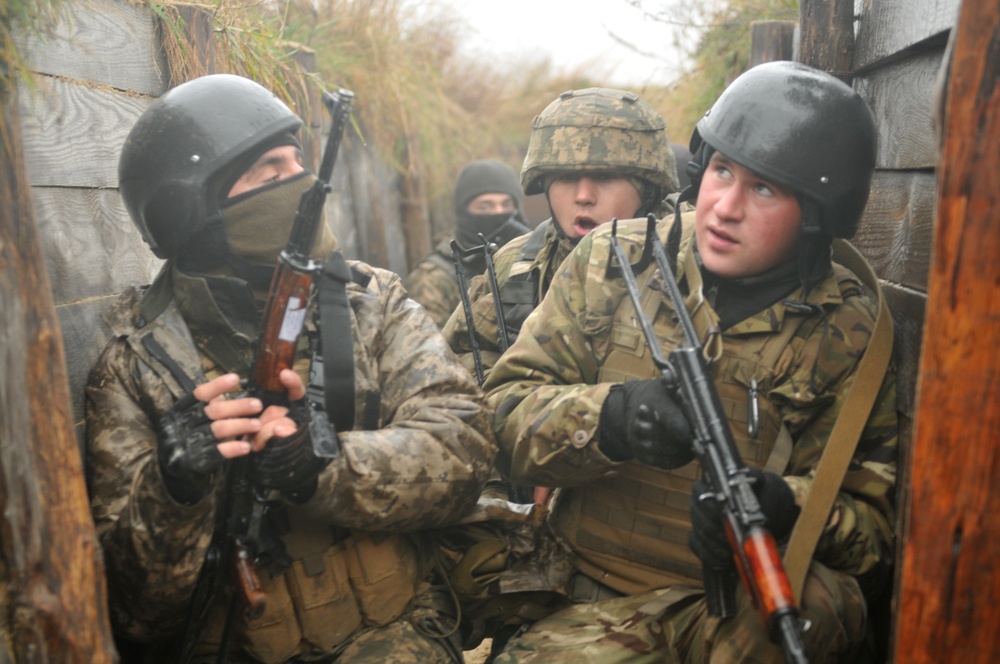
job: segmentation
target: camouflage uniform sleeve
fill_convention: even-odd
[[[448,525],[473,508],[496,456],[496,447],[490,425],[492,413],[474,379],[463,368],[423,309],[409,299],[397,276],[379,270],[381,296],[356,309],[366,350],[377,365],[381,394],[382,428],[375,430],[354,430],[339,434],[343,455],[320,474],[318,491],[304,508],[332,516],[336,525],[371,531],[405,531]]]
[[[214,516],[214,498],[209,498],[191,507],[176,504],[167,494],[155,457],[157,436],[143,403],[150,408],[166,408],[172,400],[165,388],[158,394],[148,388],[157,379],[121,339],[110,342],[90,375],[86,391],[87,457],[93,516],[108,568],[108,582],[112,617],[117,629],[140,642],[179,631],[210,540]]]
[[[888,569],[893,562],[895,512],[894,503],[898,433],[895,371],[890,365],[814,557],[829,567],[858,577],[867,593],[888,581]],[[797,442],[786,479],[793,489],[801,506],[806,501],[822,451],[839,416],[851,416],[841,411],[855,377],[858,361],[870,339],[874,316],[871,302],[860,297],[846,299],[831,321],[822,323],[807,339],[798,356],[818,358],[805,369],[792,373],[798,378],[778,387],[778,398],[788,404],[785,420]]]
[[[439,266],[424,259],[406,276],[405,285],[410,297],[423,307],[440,330],[444,327],[456,306],[460,303],[460,293],[455,274],[450,274]]]
[[[581,485],[608,474],[617,466],[597,449],[600,410],[611,384],[596,384],[599,367],[591,336],[594,331],[586,320],[572,312],[586,311],[587,278],[594,238],[592,234],[585,237],[557,271],[546,296],[526,321],[517,340],[497,363],[484,387],[496,411],[494,427],[499,447],[498,468],[514,481],[552,487]]]

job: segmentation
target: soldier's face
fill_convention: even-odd
[[[578,239],[583,237],[599,225],[609,222],[613,218],[624,219],[633,218],[641,203],[639,192],[630,181],[607,172],[589,172],[585,173],[570,173],[554,176],[548,184],[548,198],[555,220],[568,237]]]
[[[298,147],[291,145],[286,145],[271,149],[260,156],[243,174],[236,182],[228,193],[228,198],[232,198],[238,195],[271,183],[286,179],[304,171],[302,154]]]
[[[794,258],[799,248],[801,210],[796,196],[788,189],[769,182],[754,172],[736,163],[717,151],[712,157],[702,180],[696,206],[696,240],[700,256],[706,268],[715,275],[725,278],[738,278],[756,275]]]
[[[516,203],[513,197],[508,194],[500,193],[483,193],[472,199],[467,205],[467,210],[471,215],[513,214],[517,209]]]

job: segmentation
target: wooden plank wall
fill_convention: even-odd
[[[75,426],[82,437],[83,391],[87,374],[110,335],[99,316],[125,287],[148,284],[162,264],[146,247],[128,217],[117,190],[117,161],[122,144],[137,117],[169,86],[169,69],[162,50],[157,17],[146,7],[124,0],[80,0],[64,4],[59,20],[44,33],[21,35],[20,46],[32,71],[31,81],[19,90],[25,156],[53,298],[62,327]],[[349,127],[327,206],[328,218],[347,256],[404,273],[407,269],[399,201],[399,175],[382,165],[373,148]],[[307,113],[311,127],[318,126],[317,113]]]
[[[160,265],[131,224],[117,191],[117,156],[129,129],[152,100],[166,89],[167,65],[159,48],[156,23],[150,11],[124,1],[66,2],[63,14],[49,32],[25,37],[22,49],[34,73],[29,85],[22,85],[19,92],[25,156],[48,273],[63,334],[74,419],[78,433],[82,433],[83,387],[89,370],[109,335],[99,316],[117,294],[130,285],[148,283]]]
[[[934,122],[935,87],[950,29],[955,25],[960,0],[857,0],[853,62],[853,85],[868,102],[875,116],[879,134],[876,171],[871,197],[854,244],[865,254],[882,280],[895,325],[895,359],[899,381],[899,407],[902,428],[898,503],[900,510],[897,532],[903,533],[910,484],[909,459],[916,405],[915,397],[928,288],[928,277],[937,202],[936,168],[939,158]],[[896,600],[895,596],[882,607],[873,607],[873,618],[885,656],[892,660]],[[897,548],[897,590],[898,583],[902,545]]]

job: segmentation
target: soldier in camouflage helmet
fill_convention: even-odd
[[[105,318],[114,336],[92,370],[86,390],[87,457],[93,514],[108,570],[110,613],[124,661],[178,662],[182,643],[196,661],[218,661],[232,572],[230,558],[221,561],[217,587],[198,584],[224,503],[223,481],[235,458],[243,458],[259,506],[254,564],[267,601],[262,616],[238,616],[231,639],[229,662],[461,662],[451,595],[432,577],[421,530],[451,523],[474,506],[496,453],[483,396],[421,307],[407,297],[397,275],[340,256],[329,228],[323,223],[314,255],[342,268],[341,304],[328,308],[320,278],[320,305],[311,305],[295,366],[280,373],[290,406],[268,405],[238,392],[241,377],[247,377],[262,302],[277,256],[287,241],[300,196],[316,179],[304,166],[295,135],[302,121],[271,93],[247,78],[212,74],[172,88],[145,111],[128,136],[120,158],[120,190],[132,218],[156,254],[167,260],[152,287],[126,291]],[[338,366],[353,365],[353,375],[332,375],[340,398],[354,409],[337,432],[316,415],[324,408],[321,359]],[[317,456],[312,439],[318,435],[335,443]],[[324,335],[331,319],[347,334]],[[196,588],[207,591],[208,601],[194,598]]]
[[[494,160],[479,160],[467,164],[459,174],[454,191],[455,239],[463,250],[482,245],[481,233],[488,242],[500,247],[530,230],[525,224],[522,210],[523,193],[514,171],[502,162]],[[404,281],[410,297],[420,303],[439,327],[443,328],[452,313],[461,303],[458,280],[449,238],[441,243],[429,254],[420,260]],[[478,252],[463,258],[463,268],[469,280],[485,271],[485,257]]]
[[[630,91],[603,88],[565,91],[534,118],[527,154],[520,174],[525,195],[546,194],[552,216],[531,232],[509,243],[494,256],[508,339],[515,339],[522,323],[546,293],[556,268],[584,235],[613,218],[629,218],[660,210],[667,195],[678,190],[674,155],[670,150],[665,121],[649,104]],[[501,351],[493,295],[486,278],[476,278],[470,286],[475,331],[487,373]],[[472,371],[471,348],[464,312],[458,307],[444,329],[445,337]]]
[[[783,662],[782,650],[770,641],[744,589],[737,591],[737,615],[723,619],[707,615],[701,569],[733,570],[734,565],[717,501],[700,499],[707,491],[691,449],[692,432],[684,410],[653,364],[622,279],[610,272],[609,228],[601,228],[583,239],[556,273],[549,292],[483,386],[496,409],[495,430],[500,448],[497,465],[515,481],[557,487],[548,521],[552,537],[568,554],[573,571],[565,577],[552,613],[509,642],[496,662]],[[872,335],[877,306],[853,272],[831,260],[832,237],[851,237],[868,197],[874,166],[876,135],[872,114],[860,96],[834,77],[798,63],[761,64],[737,79],[698,124],[691,144],[696,165],[686,197],[696,197],[696,210],[658,226],[700,339],[712,355],[710,369],[738,449],[749,467],[769,531],[783,545],[809,496],[817,464],[842,407]],[[809,662],[855,661],[865,637],[867,605],[887,587],[893,555],[897,425],[894,372],[887,371],[811,561],[800,604]],[[637,273],[644,308],[666,355],[681,339],[658,269],[639,262],[645,241],[646,220],[620,223],[617,235]]]

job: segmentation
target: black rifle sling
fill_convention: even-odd
[[[321,347],[323,360],[324,401],[327,415],[338,433],[353,429],[355,417],[355,398],[354,353],[349,301],[345,286],[354,279],[352,273],[340,251],[334,251],[324,264],[319,280],[318,296],[319,302]]]

